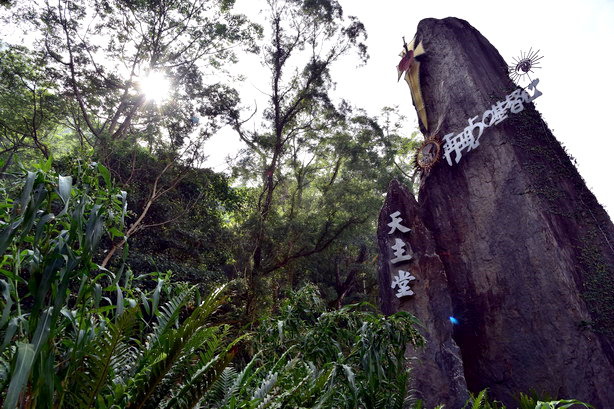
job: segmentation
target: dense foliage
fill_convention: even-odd
[[[89,164],[79,176],[76,185],[71,177],[60,176],[45,168],[26,174],[20,200],[14,200],[5,192],[1,208],[4,227],[0,233],[2,285],[0,332],[0,382],[9,387],[3,388],[4,408],[91,407],[107,408],[194,407],[203,400],[208,407],[246,408],[271,406],[300,407],[393,407],[400,407],[406,395],[407,375],[404,369],[404,350],[408,343],[419,344],[422,338],[413,327],[414,318],[404,313],[385,318],[353,306],[329,313],[314,287],[306,288],[284,304],[278,315],[264,321],[251,340],[251,349],[259,351],[241,368],[230,364],[241,343],[249,334],[237,335],[213,316],[224,302],[222,287],[202,298],[196,288],[176,284],[165,292],[168,283],[160,275],[151,291],[136,285],[148,276],[135,277],[124,265],[116,274],[93,263],[93,257],[103,235],[120,235],[125,214],[125,193],[110,186],[108,171],[101,165]]]
[[[3,19],[33,35],[31,49],[2,44],[0,89],[7,91],[0,101],[0,123],[3,172],[18,172],[19,164],[31,164],[42,158],[76,157],[105,164],[116,184],[128,193],[127,228],[122,235],[104,241],[105,256],[98,260],[101,266],[119,265],[124,245],[132,245],[129,262],[137,274],[170,269],[179,277],[192,281],[218,282],[226,278],[237,279],[247,301],[248,320],[256,320],[259,311],[268,311],[283,295],[307,282],[317,282],[331,305],[341,306],[346,301],[374,300],[374,221],[389,179],[399,177],[411,184],[411,169],[402,164],[412,140],[401,138],[394,110],[387,108],[382,118],[374,118],[345,101],[335,101],[330,94],[333,83],[332,66],[351,53],[366,60],[365,28],[357,19],[345,15],[337,0],[301,1],[278,0],[267,2],[263,27],[232,11],[233,1],[161,1],[157,2],[81,0],[41,1],[10,6]],[[270,92],[261,116],[250,115],[253,107],[241,105],[235,79],[227,69],[241,50],[257,53],[271,73]],[[245,144],[231,165],[232,179],[198,167],[204,157],[203,142],[225,124],[229,125]],[[170,81],[170,93],[162,100],[153,99],[142,83],[153,73]],[[62,159],[60,170],[66,174],[75,166]]]

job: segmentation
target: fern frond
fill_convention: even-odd
[[[183,351],[157,387],[158,391],[151,400],[159,400],[157,395],[161,395],[160,397],[172,395],[175,390],[191,377],[206,363],[211,361],[222,349],[222,346],[225,340],[226,333],[223,328],[216,327],[210,328],[201,328],[197,332],[186,344],[183,348]]]
[[[252,372],[252,369],[259,360],[262,352],[259,352],[254,355],[250,361],[245,367],[238,375],[235,380],[231,388],[227,391],[224,399],[222,404],[227,404],[232,396],[241,396],[246,389],[250,383],[252,379],[256,376],[258,371]]]
[[[169,300],[160,308],[157,323],[147,338],[146,345],[147,348],[152,348],[174,323],[178,318],[182,307],[183,307],[193,294],[195,287],[192,287],[187,291],[180,293]]]
[[[310,366],[309,364],[311,380],[309,387],[305,391],[302,398],[302,405],[308,407],[320,407],[326,404],[332,393],[333,389],[326,387],[330,385],[336,368],[332,365],[327,369],[319,371],[311,364]]]
[[[203,397],[202,402],[211,402],[213,408],[218,408],[224,406],[229,398],[229,395],[233,396],[233,389],[238,373],[233,367],[226,367],[222,372],[220,376]]]
[[[162,321],[158,328],[167,328],[163,331],[156,331],[156,335],[152,340],[151,348],[145,353],[142,359],[144,363],[130,386],[132,401],[128,407],[139,409],[149,406],[151,398],[155,396],[160,385],[172,373],[173,369],[178,363],[185,362],[186,357],[193,352],[193,347],[208,338],[202,334],[212,313],[216,311],[223,301],[220,296],[225,287],[223,286],[212,292],[199,306],[198,305],[177,329],[170,330],[169,326],[172,320],[177,316],[184,301],[177,301],[167,308],[163,307]],[[157,360],[155,364],[149,364],[153,359]]]
[[[222,353],[216,356],[211,360],[204,363],[182,387],[178,392],[166,405],[164,409],[182,409],[195,407],[202,398],[216,382],[232,360],[235,354],[233,345],[229,345],[229,347]]]
[[[129,351],[130,347],[126,341],[130,336],[136,322],[137,309],[134,308],[126,311],[120,316],[115,324],[109,322],[106,328],[101,328],[95,338],[90,342],[82,345],[88,350],[83,356],[80,364],[75,368],[73,381],[67,390],[67,400],[80,407],[87,408],[93,407],[95,403],[99,398],[104,388],[108,386],[109,377],[123,362],[125,354]]]
[[[471,409],[481,409],[487,398],[487,389],[483,389],[475,398],[472,394],[470,401],[467,403],[471,403]]]
[[[262,381],[260,386],[254,392],[251,397],[251,399],[259,399],[264,400],[267,395],[272,388],[276,385],[279,373],[277,372],[269,372],[266,378]]]

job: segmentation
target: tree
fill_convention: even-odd
[[[176,186],[152,203],[147,214],[143,219],[137,238],[130,242],[129,263],[136,275],[151,272],[172,270],[176,279],[197,282],[207,281],[212,278],[219,279],[223,277],[221,270],[231,257],[228,244],[232,238],[226,226],[227,215],[234,211],[242,202],[240,191],[230,186],[231,181],[228,176],[205,168],[176,166],[162,176],[165,178],[157,183],[167,185],[179,176],[181,177]],[[129,209],[142,209],[150,199],[151,188],[165,164],[143,150],[115,154],[113,166],[119,176],[116,180],[129,188],[128,205]],[[139,214],[129,214],[126,219],[127,225],[132,225]],[[135,173],[132,168],[139,168]]]
[[[142,144],[162,165],[154,178],[142,207],[133,210],[137,215],[123,237],[114,242],[102,264],[107,265],[115,253],[134,235],[143,230],[150,210],[154,204],[176,188],[186,175],[191,166],[199,163],[203,157],[202,142],[217,129],[223,118],[227,121],[238,102],[237,92],[218,79],[211,82],[212,74],[224,74],[224,65],[236,61],[235,51],[239,46],[254,51],[254,39],[259,36],[260,28],[248,22],[244,16],[231,13],[232,1],[195,0],[161,0],[146,2],[135,0],[47,0],[13,7],[11,11],[13,18],[39,31],[35,49],[45,61],[45,76],[58,83],[59,93],[68,99],[68,122],[82,146],[92,148],[96,160],[105,164],[115,178],[132,181],[142,176],[136,162],[128,176],[117,169],[117,157],[126,157],[125,152],[133,152]],[[161,88],[167,80],[170,94],[164,101],[151,99],[152,88]],[[159,81],[152,85],[152,77]]]
[[[234,118],[231,124],[247,146],[235,164],[235,175],[257,186],[251,189],[251,206],[236,227],[247,237],[238,243],[236,253],[238,273],[245,277],[248,288],[247,307],[251,314],[255,308],[254,293],[262,302],[266,279],[274,292],[296,286],[305,278],[296,267],[303,259],[321,254],[333,244],[346,240],[360,229],[372,224],[381,199],[378,195],[385,187],[397,146],[396,137],[386,138],[378,122],[345,102],[335,104],[329,95],[333,84],[330,74],[331,67],[342,57],[355,51],[363,61],[367,58],[364,26],[353,17],[345,17],[339,2],[332,0],[310,1],[286,0],[269,0],[269,42],[264,48],[263,60],[270,74],[270,91],[267,105],[260,118],[262,125],[247,129],[250,119]]]
[[[319,251],[309,254],[305,257],[290,259],[291,263],[281,266],[277,280],[291,288],[310,280],[316,282],[331,299],[330,306],[339,307],[347,298],[354,302],[366,299],[375,300],[375,294],[371,291],[375,285],[377,249],[375,245],[376,217],[381,206],[382,196],[391,178],[399,178],[408,183],[412,182],[399,169],[395,161],[410,140],[381,127],[382,119],[369,117],[359,110],[347,110],[337,124],[331,125],[311,136],[311,148],[299,143],[302,149],[309,149],[309,154],[300,151],[292,157],[286,168],[293,169],[289,177],[280,183],[278,199],[281,203],[282,212],[275,222],[285,226],[274,235],[284,238],[285,242],[278,243],[278,248],[287,252],[289,247],[314,249],[314,243],[318,243],[322,230],[328,228],[337,228],[339,233]],[[291,198],[284,203],[284,197]]]
[[[24,48],[8,46],[0,51],[0,157],[2,161],[0,168],[0,173],[6,172],[12,165],[16,157],[21,156],[21,160],[30,159],[48,159],[52,153],[59,154],[62,148],[68,148],[66,139],[66,135],[60,135],[59,130],[63,128],[61,124],[66,113],[64,102],[53,82],[45,77],[43,66],[44,62]]]
[[[131,143],[141,140],[155,145],[182,146],[192,132],[198,130],[203,135],[209,135],[215,128],[217,118],[236,103],[236,93],[219,82],[207,83],[208,75],[218,72],[224,64],[235,61],[234,49],[241,45],[249,49],[253,48],[253,40],[258,34],[258,27],[248,22],[244,16],[231,13],[232,1],[217,2],[208,0],[184,1],[161,0],[153,2],[145,2],[134,0],[60,0],[56,2],[47,1],[20,6],[11,10],[13,16],[25,16],[29,27],[35,26],[39,34],[36,44],[37,50],[48,63],[47,75],[57,80],[64,94],[70,97],[74,105],[71,123],[83,143],[93,146],[99,155],[108,154],[113,143],[127,140]],[[145,87],[148,75],[155,75],[159,82],[152,86],[159,87],[166,78],[172,86],[171,93],[165,103],[150,100],[151,90]],[[203,120],[196,120],[199,114]]]

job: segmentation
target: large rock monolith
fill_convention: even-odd
[[[510,113],[505,120],[484,130],[477,147],[462,152],[462,158],[457,164],[453,153],[451,166],[443,158],[421,180],[419,202],[425,226],[432,232],[437,254],[443,263],[454,315],[460,321],[454,330],[454,339],[460,348],[467,385],[473,392],[489,387],[490,395],[516,408],[515,396],[520,392],[534,391],[559,398],[574,397],[604,409],[614,407],[614,226],[532,104],[527,102],[521,112]],[[506,63],[493,46],[467,22],[454,18],[422,20],[417,28],[416,43],[422,42],[426,53],[420,57],[420,82],[429,130],[439,136],[461,132],[468,124],[468,119],[482,114],[517,89],[508,76]],[[569,100],[569,103],[585,104],[590,102]]]
[[[426,340],[425,347],[416,349],[409,348],[406,354],[411,368],[411,388],[414,392],[414,398],[422,400],[428,409],[444,403],[446,408],[462,408],[468,396],[459,349],[452,337],[452,324],[449,319],[452,314],[452,305],[449,293],[446,274],[441,260],[435,251],[435,243],[431,233],[424,225],[417,201],[407,188],[396,180],[392,180],[389,185],[387,196],[379,216],[378,243],[380,249],[379,268],[380,299],[382,311],[387,315],[399,311],[408,311],[418,318],[421,324],[419,330]]]

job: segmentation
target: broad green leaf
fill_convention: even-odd
[[[38,242],[40,239],[44,231],[45,226],[49,221],[54,219],[55,217],[53,214],[49,213],[40,218],[40,219],[37,223],[35,236],[34,239],[34,245],[37,246]]]
[[[122,315],[124,308],[123,297],[123,293],[120,287],[118,285],[116,291],[117,292],[116,311],[116,319],[117,319]]]
[[[64,204],[64,208],[62,210],[56,217],[60,217],[67,213],[70,200],[72,187],[72,176],[59,176],[58,183],[58,193]]]
[[[100,301],[102,297],[102,288],[99,283],[95,283],[94,286],[94,306],[96,309],[99,305]]]
[[[32,344],[36,353],[40,348],[46,341],[48,337],[50,332],[50,328],[53,314],[53,307],[48,307],[44,312],[40,318],[32,340]]]
[[[20,210],[21,212],[25,211],[26,207],[30,200],[31,195],[35,180],[37,176],[37,173],[28,171],[26,178],[26,182],[22,194],[20,204]]]
[[[0,347],[0,351],[2,351],[8,346],[16,332],[19,326],[19,318],[17,317],[13,317],[9,322],[7,327],[2,345]]]
[[[100,163],[99,162],[97,166],[100,173],[104,180],[107,187],[111,187],[111,175],[109,171],[105,166]]]
[[[4,300],[4,307],[2,312],[2,316],[0,318],[0,329],[4,327],[8,322],[10,318],[10,314],[13,304],[13,300],[10,293],[10,287],[9,283],[4,280],[0,280],[0,284],[2,287],[2,297]]]
[[[155,289],[153,293],[152,300],[152,313],[155,313],[158,309],[159,302],[160,298],[160,294],[162,287],[164,283],[164,280],[159,278]]]
[[[17,408],[19,396],[26,386],[28,381],[32,366],[35,359],[35,350],[33,344],[23,343],[17,343],[17,352],[13,372],[12,370],[11,380],[7,392],[3,408],[6,409],[13,409]]]
[[[58,192],[60,197],[65,204],[69,202],[72,186],[72,176],[59,176],[58,183]]]
[[[17,229],[23,221],[21,217],[16,220],[8,224],[0,233],[0,255],[3,255],[10,243]]]

